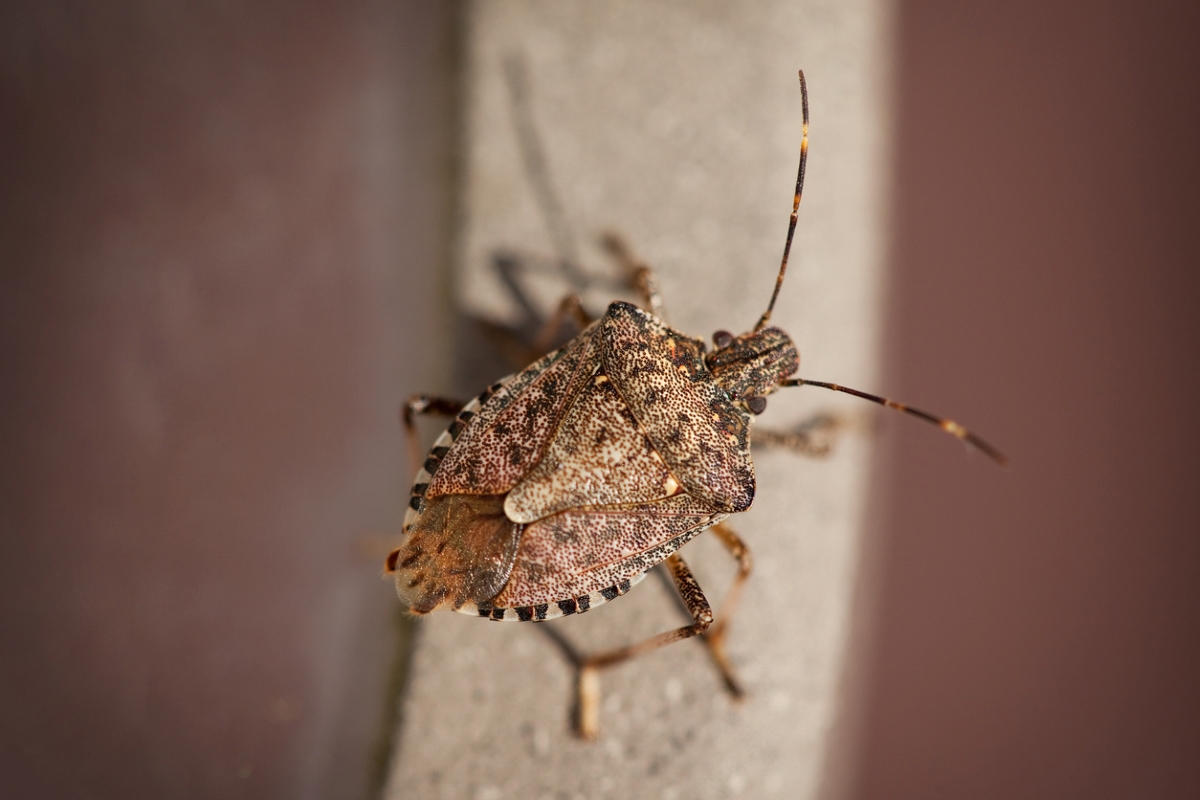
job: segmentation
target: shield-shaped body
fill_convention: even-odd
[[[749,413],[716,381],[705,362],[705,343],[679,332],[632,305],[618,302],[572,341],[513,376],[492,386],[465,407],[436,443],[415,482],[404,526],[405,541],[392,558],[399,595],[419,615],[444,606],[498,620],[541,620],[584,611],[624,593],[651,569],[709,526],[750,506],[756,486],[749,448]]]

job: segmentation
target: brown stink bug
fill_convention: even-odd
[[[592,738],[597,732],[598,670],[675,641],[702,634],[731,692],[742,693],[722,644],[739,591],[751,570],[750,550],[723,520],[750,507],[756,491],[750,450],[752,418],[765,409],[767,396],[782,387],[812,385],[851,394],[932,422],[1003,464],[1001,453],[956,423],[884,398],[833,384],[792,377],[799,367],[799,353],[787,333],[768,324],[785,276],[805,174],[808,121],[807,92],[802,72],[803,135],[793,206],[778,276],[766,310],[751,331],[737,336],[718,330],[711,352],[703,341],[671,328],[659,318],[661,306],[652,276],[614,238],[609,246],[628,267],[645,307],[614,301],[600,320],[589,321],[576,298],[566,300],[554,324],[570,310],[581,321],[582,333],[514,375],[493,384],[469,404],[421,395],[410,400],[404,414],[411,436],[416,413],[455,415],[417,472],[403,527],[404,543],[386,559],[401,598],[416,615],[444,607],[493,620],[536,622],[587,611],[624,594],[663,561],[693,619],[691,624],[609,652],[579,657],[579,733]],[[738,570],[721,614],[716,616],[678,551],[688,541],[710,528],[738,562]]]

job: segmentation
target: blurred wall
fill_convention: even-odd
[[[966,468],[948,441],[905,419],[885,420],[887,452],[878,470],[886,490],[876,510],[884,547],[874,589],[877,609],[854,796],[862,798],[1198,797],[1200,789],[1200,311],[1200,5],[1184,2],[949,2],[924,0],[901,3],[898,21],[893,268],[887,390],[895,396],[954,416],[995,440],[1013,459],[1006,472]]]
[[[384,536],[398,527],[405,470],[397,409],[404,396],[438,381],[440,275],[446,260],[453,28],[448,4],[362,1],[343,3],[184,4],[180,3],[6,4],[0,15],[0,240],[3,395],[0,560],[0,794],[9,797],[354,797],[366,792],[372,751],[388,722],[384,702],[395,645],[393,589],[379,578]]]

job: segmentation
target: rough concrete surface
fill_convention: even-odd
[[[874,387],[883,257],[889,6],[881,0],[845,2],[678,3],[480,2],[468,7],[464,76],[465,130],[456,282],[460,302],[473,313],[512,318],[491,262],[498,249],[552,258],[555,250],[521,156],[503,64],[509,55],[523,59],[528,71],[529,106],[584,270],[610,275],[613,268],[595,242],[602,231],[617,231],[658,271],[670,324],[697,335],[750,329],[768,300],[786,228],[802,124],[796,70],[805,69],[812,101],[809,169],[792,263],[774,321],[793,335],[802,353],[801,376]],[[867,488],[868,436],[851,431],[827,460],[811,460],[786,452],[756,452],[757,498],[752,510],[731,520],[755,554],[756,567],[731,630],[730,652],[751,694],[739,704],[727,696],[700,642],[679,643],[605,673],[601,740],[589,745],[570,734],[573,670],[538,625],[488,623],[449,612],[422,619],[387,797],[399,798],[605,798],[812,797],[818,793],[838,705]],[[626,597],[581,616],[548,623],[585,651],[625,643],[681,624],[682,612],[663,581],[652,576]],[[804,388],[775,395],[760,424],[784,428],[822,410],[863,411],[852,399]],[[710,598],[718,603],[734,571],[730,558],[704,535],[683,550]],[[550,309],[567,285],[550,277],[537,280],[539,299]],[[592,313],[600,313],[612,292],[597,288],[585,295]]]

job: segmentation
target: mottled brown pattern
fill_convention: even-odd
[[[631,582],[729,513],[748,509],[755,490],[748,444],[749,414],[732,402],[707,369],[704,342],[676,331],[632,305],[615,302],[600,320],[559,351],[550,354],[469,405],[436,444],[420,477],[429,483],[414,488],[415,515],[406,528],[408,538],[395,560],[398,592],[418,614],[446,604],[463,609],[479,605],[492,619],[508,619],[503,610],[569,602]],[[533,611],[515,619],[540,618]]]
[[[704,363],[702,342],[672,329],[630,304],[612,303],[600,324],[605,369],[673,473],[690,493],[722,512],[739,512],[748,509],[754,497],[755,481],[748,440],[749,415],[733,404],[725,393],[713,380]]]
[[[615,508],[563,512],[527,526],[521,540],[510,579],[502,592],[490,602],[497,607],[527,606],[549,603],[599,590],[634,578],[663,560],[695,536],[724,517],[686,495],[678,495],[661,501]]]
[[[502,494],[512,489],[538,460],[555,432],[569,400],[576,394],[598,364],[599,354],[593,344],[594,325],[561,349],[548,355],[524,370],[495,392],[461,433],[439,467],[424,496],[427,503],[438,496],[454,494]]]
[[[707,629],[711,624],[714,617],[712,609],[699,584],[681,557],[675,555],[668,562],[677,589],[700,631]]]
[[[425,614],[444,604],[458,607],[467,602],[482,602],[496,595],[508,579],[515,560],[523,526],[512,522],[503,514],[503,495],[452,495],[428,501],[425,509],[408,528],[405,543],[388,561],[395,566],[397,593],[415,614]]]
[[[605,506],[657,500],[681,491],[681,487],[644,433],[639,430],[633,415],[611,380],[599,373],[580,393],[566,413],[542,460],[509,494],[503,509],[512,521],[528,523],[568,509],[590,506]]]

